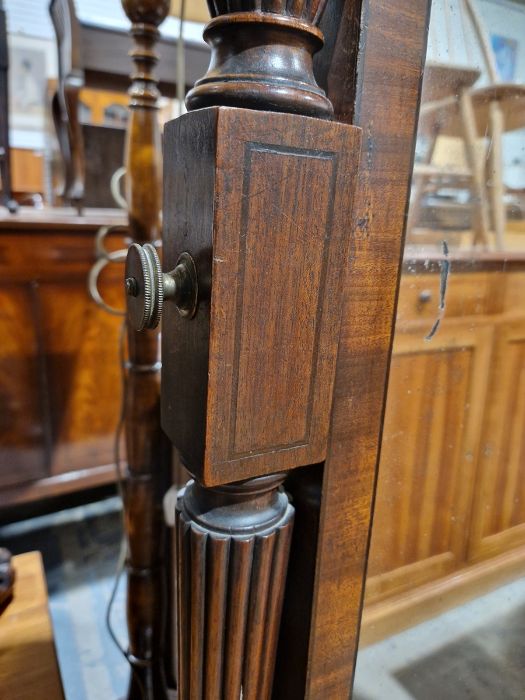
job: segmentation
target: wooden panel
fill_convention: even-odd
[[[48,451],[46,422],[46,388],[43,375],[40,316],[38,312],[38,291],[35,286],[18,284],[0,287],[0,466],[0,487],[26,480],[38,478],[46,474],[48,461]]]
[[[360,640],[360,649],[438,615],[451,608],[461,605],[498,587],[512,580],[522,578],[525,564],[525,548],[521,547],[489,559],[457,569],[447,575],[428,582],[364,607]]]
[[[364,613],[362,643],[369,643],[419,622],[519,575],[523,568],[525,533],[523,478],[525,451],[523,442],[524,412],[525,321],[523,261],[514,260],[513,269],[508,270],[496,253],[493,262],[486,257],[480,264],[491,272],[475,273],[463,272],[455,276],[459,284],[448,287],[445,323],[432,341],[413,357],[413,364],[404,377],[403,355],[393,357],[384,436],[384,447],[379,476],[366,605]],[[459,463],[440,454],[433,454],[443,432],[443,424],[434,408],[431,421],[426,421],[428,400],[432,397],[431,383],[440,394],[447,387],[439,365],[432,373],[430,382],[416,376],[432,345],[441,346],[442,332],[460,328],[463,334],[478,332],[481,324],[492,327],[491,339],[478,340],[486,344],[490,357],[488,367],[475,378],[479,392],[485,384],[485,399],[476,401],[477,447],[474,452],[464,450],[464,427],[457,431],[459,406],[456,386],[450,395],[452,402],[446,411],[446,424],[453,420],[453,429],[445,432],[450,452],[458,441],[465,458],[472,467],[471,483],[473,503],[468,520],[459,519],[467,546],[466,556],[456,557],[452,551],[420,552],[421,524],[435,519],[436,512],[445,510],[446,519],[437,522],[431,530],[434,536],[441,531],[458,529],[458,517],[447,506],[440,492],[426,503],[421,487],[415,488],[417,480],[426,484],[431,469],[448,474]],[[401,283],[400,309],[405,308],[402,325],[398,320],[396,349],[403,329],[424,333],[428,330],[427,322],[414,314],[414,307],[405,303],[412,293],[412,274],[406,274]],[[392,521],[405,530],[404,551],[417,552],[417,559],[412,561],[400,557]],[[406,456],[413,462],[414,455],[421,453],[421,443],[425,448],[425,470],[409,470],[410,482],[406,484]],[[416,289],[427,279],[427,288],[437,289],[439,275],[426,273],[415,277]],[[462,299],[470,316],[449,316],[449,307],[458,310]],[[409,497],[415,490],[419,495],[416,512],[409,505]],[[416,400],[425,381],[427,401]],[[483,318],[475,312],[478,303],[488,315]],[[485,294],[489,289],[494,293],[495,307]],[[448,367],[448,350],[444,348],[443,364]],[[464,398],[463,404],[473,411],[473,402]],[[403,499],[406,503],[404,518],[401,512]],[[429,268],[438,273],[432,260]]]
[[[472,514],[470,558],[474,560],[495,554],[525,543],[525,320],[503,322],[496,327],[496,338],[494,358],[483,426],[477,478],[476,500]]]
[[[39,552],[30,552],[13,557],[13,564],[16,574],[14,598],[2,614],[0,625],[0,685],[2,698],[22,700],[63,700],[64,696],[55,650],[52,627],[47,604],[47,592],[41,556]]]
[[[525,314],[525,272],[521,271],[516,271],[512,272],[507,272],[506,276],[505,293],[504,305],[506,310],[510,312],[517,312],[521,314]]]
[[[114,435],[120,404],[120,381],[118,363],[118,337],[120,320],[97,308],[87,293],[87,275],[94,258],[94,237],[100,220],[87,215],[80,220],[58,213],[54,225],[50,212],[27,215],[23,212],[0,222],[0,336],[0,394],[4,410],[0,411],[0,484],[5,490],[0,500],[5,505],[13,499],[20,502],[75,489],[76,477],[79,487],[108,483],[111,478]],[[122,267],[112,264],[102,275],[100,289],[109,302],[117,306],[122,305]],[[121,245],[117,236],[109,247]],[[94,469],[92,476],[85,472]]]
[[[199,280],[211,279],[211,308],[204,302],[193,321],[182,320],[175,309],[166,307],[163,319],[163,358],[169,357],[163,372],[163,424],[189,468],[208,485],[238,480],[321,461],[325,457],[340,317],[341,272],[348,242],[345,214],[351,207],[359,131],[349,126],[299,116],[223,108],[191,113],[168,126],[165,165],[167,176],[165,250],[166,268],[173,268],[180,253],[187,249],[200,264]],[[202,161],[203,142],[208,160],[204,172],[196,173],[195,160]],[[197,395],[197,377],[207,385],[207,396]],[[201,205],[207,198],[214,205],[213,218],[210,203],[203,218]],[[195,347],[204,364],[195,368]],[[209,292],[201,289],[201,298],[205,301]],[[206,344],[209,335],[209,370]],[[200,436],[195,437],[195,426],[200,426]],[[255,262],[265,260],[264,269]]]
[[[236,331],[230,434],[227,460],[255,453],[274,452],[281,446],[288,448],[307,444],[311,435],[313,414],[311,399],[315,388],[320,348],[318,342],[326,283],[326,265],[330,240],[330,221],[333,204],[336,162],[334,153],[274,147],[251,142],[246,147],[243,195],[244,206],[241,223],[242,236],[238,272],[241,278],[236,314],[239,320]],[[298,206],[295,192],[309,192],[315,185],[319,188],[317,196]],[[272,217],[262,217],[260,212],[272,212]],[[268,188],[268,179],[275,185]],[[264,267],[257,263],[264,259]]]
[[[456,324],[444,324],[432,341],[425,341],[422,329],[396,335],[391,371],[375,506],[367,585],[367,602],[445,574],[464,560],[474,483],[473,479],[491,354],[492,327],[478,326],[471,330]]]

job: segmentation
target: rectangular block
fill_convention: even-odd
[[[198,110],[168,124],[165,138],[164,271],[172,270],[181,252],[188,251],[196,262],[199,285],[199,308],[192,320],[181,318],[172,302],[166,302],[163,314],[162,420],[164,428],[178,449],[188,469],[209,485],[234,481],[321,461],[325,458],[339,330],[341,280],[348,253],[350,212],[360,143],[360,131],[354,127],[306,117],[222,107]]]

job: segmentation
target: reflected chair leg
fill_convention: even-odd
[[[506,221],[506,216],[504,200],[503,167],[502,138],[504,127],[504,116],[499,102],[491,102],[489,112],[489,131],[491,140],[489,152],[489,162],[491,186],[490,190],[492,214],[497,250],[504,250],[504,241]]]
[[[61,199],[64,204],[67,199],[67,193],[70,189],[73,178],[73,172],[71,160],[71,153],[68,128],[67,123],[67,118],[64,113],[63,102],[58,92],[52,97],[52,114],[58,143],[62,160],[63,170],[63,181],[60,190],[57,194]]]
[[[486,193],[484,163],[477,149],[477,132],[475,116],[470,95],[466,90],[460,96],[459,102],[464,136],[466,157],[472,174],[472,187],[474,198],[473,223],[474,234],[473,243],[488,246],[489,242],[489,217]]]
[[[420,217],[422,201],[426,188],[428,177],[423,173],[417,172],[417,164],[415,164],[412,176],[412,195],[410,199],[407,221],[406,232],[407,240],[413,240],[411,237]],[[431,136],[425,159],[425,163],[431,165],[435,150],[438,134],[436,130]]]
[[[85,163],[84,146],[82,128],[79,119],[79,88],[67,86],[64,92],[65,103],[68,119],[68,125],[71,154],[71,158],[72,178],[67,191],[66,196],[72,205],[77,207],[80,211],[85,193]]]

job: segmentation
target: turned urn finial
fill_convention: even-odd
[[[129,93],[131,97],[130,108],[139,107],[156,108],[158,98],[160,94],[157,87],[157,80],[153,74],[153,70],[158,60],[155,50],[155,45],[159,38],[160,34],[158,27],[168,15],[171,0],[121,0],[122,7],[132,24],[131,31],[134,41],[134,45],[129,54],[133,61],[135,67],[131,75],[132,82]]]
[[[238,106],[262,110],[289,112],[327,118],[333,115],[332,105],[321,88],[317,85],[313,72],[313,55],[323,46],[323,36],[318,25],[327,0],[212,0],[207,0],[212,19],[205,29],[204,38],[212,50],[210,66],[205,76],[197,81],[194,88],[187,94],[186,103],[189,110],[216,105]]]

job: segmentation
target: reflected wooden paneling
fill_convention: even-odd
[[[113,445],[120,404],[120,377],[118,359],[119,318],[109,315],[94,305],[87,292],[87,275],[95,258],[94,237],[101,223],[123,223],[122,217],[114,212],[94,212],[81,218],[64,213],[22,211],[17,215],[0,217],[0,398],[0,506],[97,485],[114,479]],[[101,280],[101,290],[108,302],[117,307],[122,304],[121,267],[114,264]]]
[[[425,340],[425,330],[420,327],[409,333],[398,335],[395,341],[387,406],[382,456],[379,473],[368,575],[367,594],[376,598],[447,573],[463,559],[472,493],[474,462],[480,427],[480,412],[485,400],[485,377],[489,369],[492,328],[481,325],[471,330],[455,326],[446,326],[430,341]]]
[[[36,323],[22,323],[20,319],[30,319],[35,317],[37,297],[37,290],[30,285],[3,285],[0,289],[0,463],[0,487],[45,476],[47,463],[45,411],[45,387],[42,381],[42,359],[39,353],[41,344]],[[31,391],[23,391],[22,387],[31,388]]]
[[[525,320],[503,323],[497,327],[497,337],[490,383],[490,398],[485,415],[479,463],[479,481],[476,491],[476,499],[472,517],[472,536],[469,554],[471,559],[477,559],[493,555],[525,542]]]
[[[74,282],[57,281],[40,285],[39,300],[42,330],[45,341],[44,354],[46,380],[50,388],[49,415],[51,438],[51,454],[50,473],[56,474],[113,462],[112,434],[117,424],[120,398],[120,379],[118,355],[119,320],[98,308],[88,296],[84,278]],[[123,304],[121,284],[120,280],[100,285],[106,301],[117,308]]]
[[[461,253],[452,260],[445,309],[441,325],[430,341],[425,339],[438,313],[440,278],[436,261],[408,263],[402,278],[387,402],[368,571],[362,638],[364,645],[412,625],[520,575],[525,565],[525,262],[516,255],[505,261],[482,254],[466,264]]]

